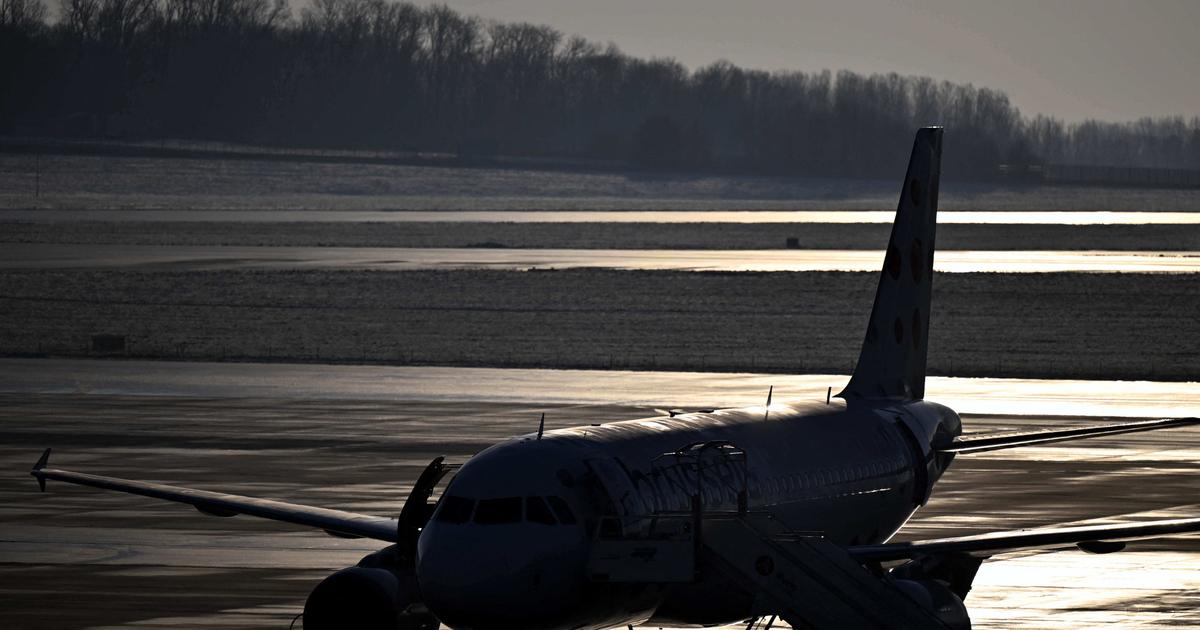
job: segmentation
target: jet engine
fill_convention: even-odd
[[[896,588],[931,612],[950,630],[971,630],[971,621],[964,601],[969,591],[982,560],[963,554],[943,554],[917,557],[891,570],[889,574],[892,583]]]
[[[414,571],[401,560],[394,546],[365,557],[357,566],[340,570],[321,581],[309,595],[304,606],[303,623],[304,630],[323,630],[349,628],[368,630],[437,630],[441,624],[423,605]]]
[[[963,601],[945,584],[936,580],[896,580],[892,582],[896,588],[915,601],[933,612],[934,616],[950,630],[971,630],[971,622],[967,609]]]
[[[435,485],[456,466],[444,464],[444,456],[433,459],[418,478],[400,513],[397,524],[398,543],[364,557],[356,566],[336,572],[319,583],[306,600],[303,615],[303,625],[306,630],[320,630],[350,628],[369,630],[437,630],[441,624],[424,605],[415,571],[414,559],[421,530],[431,517],[436,505],[429,502]]]

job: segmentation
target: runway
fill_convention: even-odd
[[[883,250],[665,250],[347,247],[79,245],[8,243],[0,254],[0,269],[119,269],[145,271],[269,269],[361,269],[383,270],[458,269],[492,269],[515,270],[594,268],[632,270],[721,271],[773,272],[792,271],[877,271],[883,263]],[[953,273],[1030,273],[1049,272],[1200,273],[1200,257],[1195,252],[1041,251],[979,251],[943,250],[936,253],[934,270]]]
[[[0,594],[7,626],[25,628],[139,627],[286,627],[317,580],[378,547],[254,519],[205,518],[187,507],[52,483],[44,495],[26,473],[43,446],[54,446],[53,466],[382,514],[395,514],[420,468],[433,456],[446,453],[455,462],[504,437],[533,431],[543,410],[550,428],[652,415],[655,408],[761,403],[770,384],[777,399],[821,397],[845,381],[832,376],[404,368],[365,366],[208,364],[114,361],[0,360],[0,505]],[[1197,515],[1195,483],[1200,462],[1200,429],[1192,428],[959,458],[926,506],[905,530],[905,537],[947,536],[1079,520]],[[1200,538],[1131,545],[1131,551],[1101,557],[1077,553],[1044,554],[985,564],[967,601],[978,628],[1194,627],[1200,624]],[[1200,394],[1198,383],[1045,382],[990,379],[932,379],[928,396],[964,412],[969,430],[981,432],[1094,422],[1097,416],[1196,415]]]
[[[244,398],[324,400],[355,400],[405,403],[413,401],[604,406],[649,409],[735,407],[761,404],[769,387],[782,399],[824,400],[828,389],[838,393],[848,380],[846,375],[599,370],[519,369],[416,366],[373,366],[312,364],[66,359],[28,359],[0,358],[0,394],[100,395],[141,397]],[[927,378],[927,397],[965,414],[1014,416],[1109,417],[1151,418],[1195,415],[1200,408],[1200,382],[1108,381],[995,378],[957,378],[932,376]]]
[[[0,209],[0,222],[44,222],[89,221],[120,222],[143,221],[166,222],[222,222],[247,223],[310,222],[335,223],[360,222],[386,223],[436,222],[591,223],[597,222],[678,223],[785,223],[891,224],[895,218],[895,211],[869,210],[705,210],[701,211],[669,210],[572,211],[568,210],[531,211],[409,210],[209,210],[205,209],[175,210],[114,210]],[[1142,211],[950,211],[939,212],[938,224],[1039,225],[1186,225],[1200,223],[1200,212]]]

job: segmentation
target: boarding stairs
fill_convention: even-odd
[[[704,510],[699,496],[693,497],[691,511],[655,513],[639,517],[627,514],[597,527],[588,568],[591,580],[613,583],[687,584],[705,580],[709,571],[717,571],[755,596],[752,618],[777,616],[795,628],[842,628],[935,629],[947,627],[929,610],[897,589],[887,575],[877,568],[872,570],[852,558],[844,548],[818,533],[792,530],[768,511],[748,509],[743,493],[735,510]]]
[[[703,564],[720,570],[756,596],[754,614],[759,615],[777,614],[795,628],[940,628],[944,625],[928,610],[892,586],[887,578],[873,573],[856,561],[840,546],[817,534],[790,532],[768,514],[748,515],[737,517],[709,519],[703,524]]]
[[[596,539],[588,566],[592,581],[628,583],[691,583],[703,579],[705,571],[718,571],[755,596],[753,615],[757,617],[776,615],[794,628],[852,628],[933,629],[945,627],[931,612],[895,588],[886,576],[875,574],[853,559],[842,547],[815,533],[793,532],[766,512],[705,513],[698,537],[691,519],[678,514],[656,515],[646,535]]]

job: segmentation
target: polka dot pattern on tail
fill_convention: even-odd
[[[925,264],[924,249],[920,239],[916,239],[912,244],[910,251],[910,257],[911,273],[913,282],[919,284],[923,280],[925,271]]]
[[[902,265],[901,256],[895,243],[890,243],[885,258],[885,268],[893,280],[898,280]]]

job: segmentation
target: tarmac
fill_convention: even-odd
[[[161,271],[273,269],[365,269],[399,271],[430,269],[454,270],[467,269],[529,270],[536,269],[598,269],[751,272],[878,271],[884,258],[883,250],[781,249],[747,250],[674,250],[364,247],[210,246],[10,243],[0,253],[0,270],[62,269]],[[1191,251],[1005,251],[939,250],[936,255],[934,271],[954,273],[1036,273],[1067,272],[1112,273],[1200,273],[1200,257]]]
[[[892,224],[896,212],[889,210],[787,210],[623,211],[452,211],[442,210],[420,211],[388,210],[361,211],[347,210],[124,210],[102,209],[72,210],[42,209],[0,209],[0,222],[34,222],[57,223],[70,221],[107,222],[209,222],[268,223],[316,221],[325,223],[364,222],[380,223],[443,222],[595,223],[618,222],[662,223],[788,223]],[[1139,225],[1152,224],[1185,225],[1200,223],[1200,212],[1140,211],[954,211],[939,211],[938,224],[1041,225]]]
[[[549,428],[654,415],[657,408],[758,404],[773,383],[776,399],[821,397],[844,381],[832,376],[609,372],[355,366],[0,359],[0,525],[0,617],[12,628],[174,627],[288,627],[316,581],[379,547],[375,542],[338,539],[291,526],[246,518],[208,518],[184,506],[51,482],[44,494],[26,473],[45,446],[55,447],[50,463],[56,467],[272,498],[377,514],[396,514],[419,470],[436,454],[459,462],[501,438],[533,431],[543,410]],[[1200,457],[1200,429],[1191,428],[960,457],[901,537],[910,540],[1069,522],[1200,516],[1195,490]],[[1133,543],[1126,552],[1100,556],[1069,552],[996,559],[983,565],[967,602],[977,628],[1200,627],[1200,537]],[[1196,415],[1200,384],[1184,383],[930,379],[929,397],[962,411],[969,432],[1074,425],[1108,418]]]

